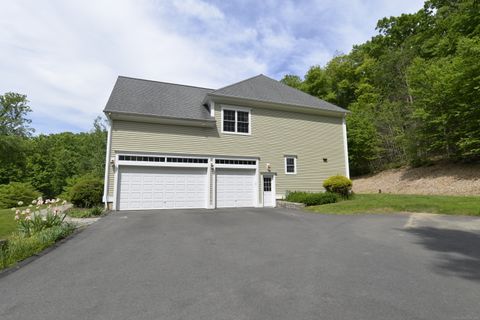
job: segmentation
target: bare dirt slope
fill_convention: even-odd
[[[371,175],[353,178],[353,190],[357,193],[378,193],[380,189],[384,193],[409,194],[428,194],[451,195],[480,195],[480,164],[463,165],[461,164],[438,164],[426,167],[390,169]]]

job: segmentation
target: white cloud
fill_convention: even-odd
[[[310,65],[326,63],[337,50],[348,52],[353,44],[365,41],[372,35],[376,20],[387,15],[397,15],[406,10],[411,12],[422,7],[421,1],[359,1],[361,0],[284,1],[280,7],[277,1],[245,1],[237,2],[190,0],[183,1],[135,0],[98,0],[91,2],[76,0],[55,0],[49,1],[17,0],[3,3],[0,25],[0,92],[13,91],[28,94],[33,110],[34,126],[41,132],[53,132],[67,130],[79,131],[89,128],[95,116],[101,113],[117,76],[122,75],[203,86],[218,87],[261,73],[279,78],[286,73],[304,74]]]
[[[223,19],[224,15],[218,8],[212,5],[202,1],[198,0],[175,0],[174,3],[175,7],[182,13],[207,21],[211,19]]]

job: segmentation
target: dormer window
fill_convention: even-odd
[[[251,116],[250,109],[233,107],[223,107],[222,110],[222,132],[225,133],[240,134],[249,135],[251,132]]]

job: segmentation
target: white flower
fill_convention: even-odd
[[[20,210],[18,208],[15,212],[16,215],[20,214]]]
[[[46,199],[45,201],[45,205],[46,204],[50,203],[50,199]]]
[[[25,212],[28,214],[30,214],[31,211],[28,207]]]
[[[62,200],[59,198],[57,198],[55,202],[60,202]]]
[[[17,209],[14,207],[11,208],[12,211],[16,211]]]
[[[23,209],[21,212],[21,215],[25,215],[26,213],[25,209],[24,211]]]
[[[44,203],[43,200],[41,200],[41,199],[37,201],[37,205],[42,205]]]
[[[17,215],[16,214],[14,219],[16,220],[19,220],[21,218]]]
[[[55,208],[53,211],[54,216],[55,215],[58,215],[59,211],[59,209]]]
[[[23,201],[19,201],[18,204],[20,206],[24,205],[23,204]]]
[[[36,205],[36,209],[39,209],[41,207],[37,206]]]
[[[36,204],[37,200],[32,200],[32,204]]]
[[[65,199],[62,203],[62,205],[65,205],[67,202]]]
[[[28,207],[30,208],[34,206],[32,205],[31,203]]]
[[[29,215],[28,214],[25,218],[26,221],[30,221],[31,220],[31,216]]]

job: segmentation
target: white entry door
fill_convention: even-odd
[[[255,207],[255,192],[257,192],[255,181],[255,170],[243,169],[216,169],[216,200],[218,208],[227,207]]]
[[[270,175],[263,176],[263,199],[264,207],[275,207],[275,200],[274,185],[274,177]]]
[[[169,168],[124,166],[120,167],[119,178],[119,185],[120,191],[118,194],[119,210],[154,209],[195,208],[205,208],[207,204],[207,168]]]

